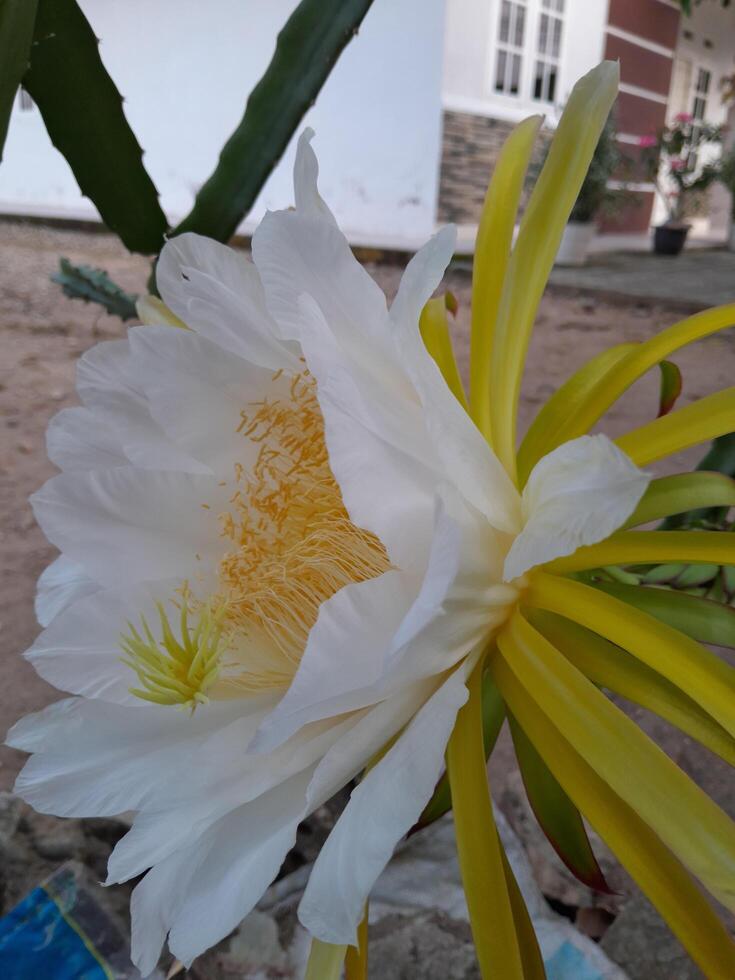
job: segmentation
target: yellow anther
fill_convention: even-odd
[[[240,684],[250,690],[286,685],[295,671],[322,604],[344,586],[378,576],[391,567],[384,545],[374,534],[356,526],[350,519],[330,466],[314,378],[306,370],[291,379],[287,395],[250,403],[242,413],[238,431],[258,448],[256,460],[247,473],[241,465],[235,465],[236,489],[230,499],[231,509],[220,515],[221,533],[233,546],[220,563],[220,581],[228,602],[228,625],[252,643],[265,644],[272,650],[267,667],[259,660],[257,669],[241,671]]]

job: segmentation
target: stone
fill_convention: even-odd
[[[23,811],[23,804],[21,800],[10,792],[0,792],[0,845],[7,845],[12,839],[17,831]]]
[[[415,980],[418,976],[425,980],[479,980],[480,976],[470,929],[468,923],[434,910],[410,914],[390,914],[369,929],[368,980]]]
[[[704,976],[692,961],[651,904],[640,893],[630,900],[603,937],[600,946],[610,958],[626,971],[630,980],[703,980]]]
[[[243,922],[229,940],[226,948],[219,953],[219,963],[221,971],[224,976],[240,974],[244,976],[278,971],[278,975],[283,975],[287,967],[287,955],[281,945],[278,925],[273,916],[255,909]]]
[[[85,850],[85,843],[84,836],[78,824],[72,821],[62,821],[50,829],[36,832],[33,837],[33,845],[37,854],[48,861],[61,862],[81,855]]]

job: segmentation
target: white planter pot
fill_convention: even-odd
[[[585,262],[590,245],[595,233],[595,224],[591,222],[569,222],[565,227],[559,249],[556,257],[555,264],[569,266],[582,266]]]
[[[728,246],[729,250],[735,252],[735,218],[732,223],[730,228],[729,241]]]

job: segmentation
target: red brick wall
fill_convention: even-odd
[[[641,37],[672,49],[676,46],[680,14],[678,10],[656,0],[610,0],[608,23]]]
[[[672,69],[672,59],[666,56],[641,47],[631,42],[608,34],[606,42],[605,57],[612,60],[619,60],[624,79],[627,83],[638,86],[665,96],[668,95]]]
[[[656,0],[610,0],[608,24],[668,49],[674,49],[677,41],[680,14],[678,10]],[[670,86],[673,59],[665,55],[607,33],[604,57],[620,61],[621,83],[667,98]],[[666,103],[623,91],[619,94],[616,110],[616,119],[618,131],[629,136],[640,136],[654,133],[664,125],[667,108]],[[603,231],[641,232],[648,228],[654,201],[654,193],[642,192],[636,195],[638,205],[617,216],[614,222],[608,221],[603,222]],[[620,147],[627,156],[636,156],[635,147],[629,143]]]

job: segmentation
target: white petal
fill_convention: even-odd
[[[301,314],[301,341],[309,368],[318,381],[317,394],[324,419],[326,441],[332,470],[340,486],[345,504],[355,524],[374,532],[384,544],[392,561],[404,570],[421,568],[426,560],[431,531],[433,492],[438,476],[433,470],[436,458],[426,432],[415,392],[404,380],[402,390],[386,387],[379,365],[386,361],[382,354],[374,356],[375,372],[366,370],[366,363],[347,355],[314,300],[304,294],[297,303]]]
[[[353,412],[371,429],[411,455],[421,458],[422,445],[416,446],[421,424],[417,395],[397,360],[384,294],[356,260],[345,238],[331,220],[284,211],[267,214],[253,236],[253,255],[265,288],[268,307],[284,337],[297,340],[303,349],[308,366],[321,386],[326,382],[329,364],[342,362],[342,377],[330,378],[330,384],[342,387],[345,397],[340,401],[354,404]]]
[[[60,613],[79,599],[96,592],[100,587],[85,572],[81,566],[62,555],[49,565],[41,575],[38,581],[35,603],[35,613],[40,624],[45,627]]]
[[[312,629],[297,672],[288,690],[273,712],[265,718],[252,745],[253,751],[266,752],[281,744],[306,723],[363,707],[379,698],[376,688],[383,676],[384,661],[393,637],[413,598],[409,584],[399,571],[390,571],[374,579],[344,587],[321,606],[317,621]]]
[[[446,485],[439,488],[431,553],[419,594],[394,637],[389,663],[394,683],[442,673],[453,666],[504,620],[510,604],[517,600],[517,590],[501,582],[502,566],[507,536],[493,528],[453,487]]]
[[[166,933],[170,930],[169,944],[173,954],[188,967],[194,958],[228,934],[251,910],[276,875],[288,850],[294,845],[297,825],[304,812],[305,792],[312,771],[308,770],[280,785],[270,792],[228,814],[209,828],[193,846],[177,851],[149,872],[134,892],[131,906],[133,960],[144,975],[155,967]]]
[[[332,213],[320,195],[317,188],[318,170],[318,161],[311,144],[314,134],[313,129],[306,127],[298,139],[297,150],[294,166],[294,188],[296,209],[301,213],[334,221]]]
[[[505,562],[504,577],[506,581],[516,578],[532,567],[575,552],[580,547],[602,541],[621,526],[633,512],[651,480],[651,475],[641,470],[604,434],[586,435],[563,444],[539,461],[533,469],[523,493],[524,528],[512,545]]]
[[[129,622],[139,627],[141,615],[145,615],[154,630],[158,622],[155,599],[167,605],[180,581],[174,579],[128,587],[97,591],[77,600],[56,616],[50,624],[38,637],[25,655],[42,677],[57,688],[76,694],[141,708],[147,703],[129,693],[129,688],[138,686],[135,673],[122,662],[121,635],[129,630]]]
[[[109,424],[109,420],[85,407],[65,408],[51,419],[46,435],[47,453],[51,461],[61,470],[84,470],[125,465],[129,461],[124,453],[118,432]]]
[[[156,962],[167,931],[171,928],[170,945],[173,953],[186,963],[226,934],[250,910],[277,872],[294,839],[297,823],[329,798],[364,767],[368,759],[407,722],[435,688],[435,683],[419,685],[376,706],[353,724],[341,727],[342,733],[317,766],[306,769],[263,796],[231,812],[207,829],[197,842],[184,846],[155,866],[133,893],[133,956],[142,972]]]
[[[127,880],[140,874],[167,857],[174,851],[191,845],[220,817],[267,792],[313,765],[340,740],[343,734],[358,723],[360,716],[356,714],[340,721],[332,720],[308,727],[275,752],[263,757],[245,753],[264,710],[259,707],[257,712],[240,717],[211,733],[190,752],[186,767],[162,772],[154,801],[137,815],[130,831],[114,848],[108,866],[108,884]]]
[[[215,478],[180,472],[159,472],[123,467],[115,469],[65,473],[51,479],[30,499],[35,515],[47,538],[98,582],[110,586],[171,577],[194,578],[214,565],[223,552],[217,517],[227,506],[227,492]]]
[[[358,923],[363,915],[365,901],[373,885],[389,860],[396,845],[418,818],[432,794],[443,765],[445,747],[454,725],[457,712],[467,699],[465,680],[468,665],[462,665],[423,706],[389,752],[368,774],[355,790],[317,859],[299,908],[299,919],[313,935],[324,941],[337,944],[355,944]]]
[[[430,439],[443,465],[443,470],[470,503],[486,516],[492,525],[502,531],[515,532],[519,529],[520,513],[518,494],[504,469],[489,447],[479,431],[449,389],[436,364],[427,351],[419,333],[419,317],[424,305],[438,285],[452,255],[455,241],[455,231],[453,227],[443,229],[414,256],[406,269],[390,313],[394,327],[396,343],[405,369],[421,398],[425,425]]]
[[[178,470],[186,472],[206,472],[206,468],[174,446],[151,416],[148,403],[131,363],[129,343],[125,340],[104,342],[87,351],[77,366],[77,390],[86,407],[90,409],[103,425],[109,428],[116,443],[130,462],[143,468]],[[104,458],[98,468],[107,464]]]
[[[41,812],[70,817],[110,816],[145,806],[161,805],[160,788],[163,776],[176,773],[181,780],[193,778],[191,757],[210,732],[225,725],[242,712],[242,706],[233,702],[206,705],[206,709],[190,714],[157,706],[139,709],[82,698],[73,698],[58,702],[21,720],[8,733],[7,744],[33,754],[16,780],[15,792]]]
[[[235,461],[246,467],[255,460],[259,447],[238,431],[242,413],[250,403],[289,394],[289,376],[284,375],[277,381],[273,380],[274,371],[254,365],[190,331],[174,330],[164,327],[137,327],[129,332],[132,365],[141,388],[146,394],[153,417],[173,443],[188,455],[203,463],[220,477],[231,477]]]
[[[325,754],[319,763],[309,786],[308,797],[308,808],[310,812],[328,800],[342,787],[364,769],[367,765],[415,715],[440,686],[440,679],[433,677],[409,684],[357,715],[354,725],[345,730]]]
[[[157,266],[157,284],[166,305],[193,330],[231,352],[272,371],[282,368],[298,369],[298,350],[284,344],[277,338],[272,321],[265,307],[262,287],[255,267],[245,256],[226,246],[194,233],[185,233],[167,242],[162,251]]]
[[[304,213],[297,211],[268,212],[253,235],[253,257],[265,290],[267,307],[284,336],[298,340],[298,297],[304,292],[315,300],[340,343],[344,343],[346,349],[370,350],[370,341],[388,346],[388,321],[386,301],[383,292],[355,258],[346,239],[331,219],[315,214],[311,209]]]

